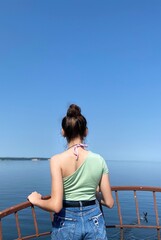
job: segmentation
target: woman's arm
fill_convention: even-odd
[[[103,174],[101,179],[100,184],[96,192],[96,197],[100,203],[108,207],[108,208],[112,208],[114,204],[114,200],[112,194],[110,183],[109,177],[108,174]]]
[[[50,159],[51,183],[51,198],[47,200],[43,200],[42,197],[42,195],[36,192],[31,193],[28,197],[28,199],[32,204],[41,208],[47,211],[51,211],[58,212],[62,209],[63,189],[63,183],[61,170],[59,158],[58,156],[55,156]]]

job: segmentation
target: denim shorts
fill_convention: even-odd
[[[104,218],[98,204],[94,204],[96,205],[92,205],[83,207],[71,207],[63,208],[60,212],[56,214],[55,212],[54,216],[54,220],[52,224],[52,229],[51,240],[107,240],[106,230]]]

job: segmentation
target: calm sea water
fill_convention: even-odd
[[[22,159],[22,160],[11,159],[9,160],[0,160],[0,211],[16,204],[26,201],[28,195],[33,191],[37,191],[44,195],[50,195],[50,172],[48,160],[35,161]],[[147,161],[107,161],[110,172],[110,177],[111,185],[131,185],[154,186],[161,187],[161,162],[157,161],[145,162]],[[152,196],[146,193],[140,196],[140,218],[143,224],[155,224],[155,216],[152,204]],[[156,231],[152,230],[142,230],[137,229],[133,230],[126,230],[125,236],[124,240],[157,240]],[[124,219],[127,224],[136,224],[136,215],[132,207],[134,204],[131,195],[123,194],[121,205],[126,205],[125,215],[127,219]],[[14,218],[12,217],[9,219],[3,220],[4,240],[12,240],[16,238]],[[105,218],[107,225],[112,225],[118,223],[116,206],[112,209],[104,209]],[[50,231],[51,229],[51,224],[46,212],[42,213],[38,213],[39,229]],[[20,216],[24,231],[24,232],[29,234],[32,229],[33,221],[29,219],[28,214],[29,208],[24,215]],[[120,231],[116,229],[108,229],[108,240],[120,240]],[[159,195],[157,200],[158,202],[159,214],[161,218],[161,198]],[[148,212],[148,223],[145,223],[143,212]],[[45,237],[44,240],[50,239],[50,237]],[[10,226],[7,225],[9,221]]]

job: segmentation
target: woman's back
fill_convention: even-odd
[[[62,174],[63,182],[63,199],[68,200],[93,200],[96,198],[95,194],[101,178],[103,173],[108,173],[108,170],[105,162],[103,158],[99,155],[90,151],[87,151],[82,148],[81,147],[77,145],[77,147],[79,147],[79,151],[77,148],[77,152],[78,156],[74,156],[74,149],[73,147],[63,153],[58,155],[59,160],[60,162],[60,166]]]
[[[89,151],[86,150],[80,147],[78,150],[78,152],[79,156],[77,160],[75,155],[73,151],[74,151],[73,147],[71,148],[70,148],[66,151],[58,155],[59,161],[60,161],[60,165],[62,172],[62,177],[64,178],[73,174],[83,163],[88,155]]]

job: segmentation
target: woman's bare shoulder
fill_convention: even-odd
[[[60,165],[61,167],[60,161],[61,163],[61,154],[55,154],[57,155],[53,155],[49,160],[51,169],[60,169],[61,168]]]
[[[52,156],[50,159],[50,161],[61,161],[61,159],[63,159],[68,155],[66,150],[65,152],[64,150],[64,152],[62,152]]]

